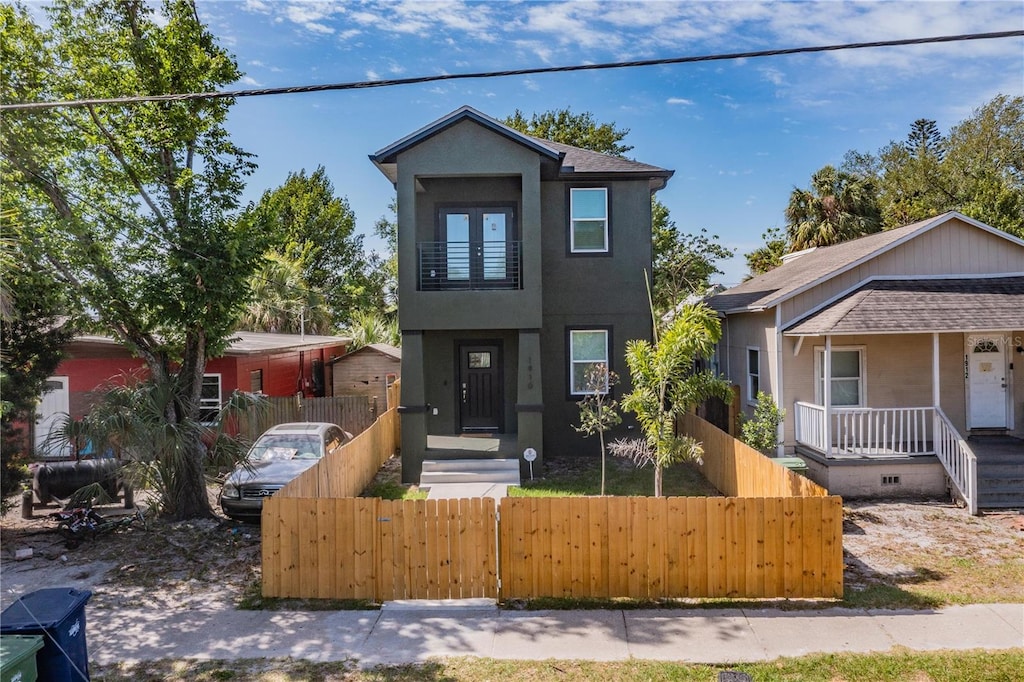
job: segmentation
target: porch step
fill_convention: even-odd
[[[432,485],[453,483],[466,484],[520,484],[520,467],[518,459],[449,459],[445,460],[427,460],[423,461],[420,483],[420,488],[426,488]]]

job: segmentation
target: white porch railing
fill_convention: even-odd
[[[829,456],[845,455],[874,456],[915,454],[934,454],[933,435],[934,407],[881,408],[834,408],[830,410],[829,438],[826,434],[825,406],[803,402],[796,402],[795,407],[796,441]]]
[[[977,458],[940,408],[936,407],[934,413],[935,452],[946,471],[949,478],[972,515],[976,515],[978,507],[977,470]]]

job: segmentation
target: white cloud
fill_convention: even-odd
[[[666,104],[673,105],[678,105],[689,106],[694,104],[693,100],[682,98],[675,97],[671,97],[666,100]]]
[[[381,80],[381,77],[379,73],[371,69],[365,72],[366,79],[372,81]]]
[[[238,81],[243,84],[252,86],[257,87],[263,84],[249,76],[244,76]]]

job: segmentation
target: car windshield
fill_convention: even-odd
[[[297,459],[320,459],[323,455],[322,447],[317,435],[285,434],[267,435],[260,438],[253,447],[249,457],[252,462],[264,462]]]

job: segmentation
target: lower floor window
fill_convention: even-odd
[[[221,374],[204,374],[200,400],[200,411],[199,420],[204,423],[211,423],[216,422],[222,403],[222,397]]]
[[[863,366],[864,354],[862,348],[840,348],[832,348],[831,361],[831,405],[837,407],[851,407],[864,406],[864,377]],[[824,404],[824,348],[817,348],[815,356],[816,372],[816,402]]]
[[[608,348],[609,331],[605,329],[574,329],[569,331],[570,381],[570,395],[584,395],[592,392],[594,388],[591,384],[593,375],[599,366],[604,368],[603,387],[602,392],[608,392],[608,381],[609,355]]]

